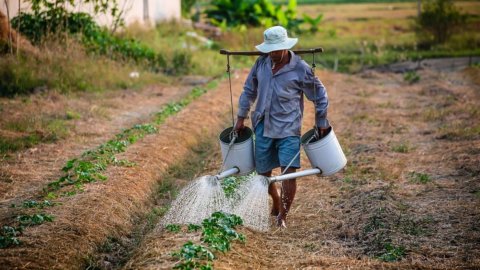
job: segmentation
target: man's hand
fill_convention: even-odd
[[[331,128],[332,127],[318,127],[317,131],[315,135],[316,135],[317,139],[320,139],[326,136],[326,134],[327,136],[329,132]]]
[[[246,119],[239,117],[238,118],[235,124],[234,131],[238,133],[245,128],[244,124],[244,120]]]

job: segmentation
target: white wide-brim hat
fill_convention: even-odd
[[[290,49],[297,43],[298,39],[296,38],[289,38],[287,34],[287,30],[281,26],[274,26],[264,31],[264,41],[262,44],[255,46],[260,52],[267,53],[274,51],[281,50]]]

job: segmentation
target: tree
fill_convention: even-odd
[[[466,16],[460,12],[454,4],[452,0],[429,0],[424,3],[422,11],[420,15],[417,19],[418,33],[422,39],[433,39],[434,44],[439,44],[443,43],[449,39],[455,29],[464,24],[466,19]]]

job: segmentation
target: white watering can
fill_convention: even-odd
[[[305,170],[292,173],[269,177],[268,179],[270,183],[292,179],[311,175],[320,174],[324,176],[332,175],[344,168],[347,162],[347,160],[332,128],[330,128],[327,135],[320,139],[316,139],[314,133],[314,129],[310,130],[302,136],[301,140],[303,147],[312,166],[312,169]],[[254,162],[253,139],[253,132],[247,126],[240,136],[236,137],[231,135],[233,127],[224,130],[219,136],[222,155],[224,161],[223,172],[215,176],[219,180],[235,174],[245,175],[251,173],[255,168]]]

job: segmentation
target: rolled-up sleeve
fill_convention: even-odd
[[[329,122],[327,118],[327,112],[329,103],[327,94],[326,89],[321,81],[312,73],[311,69],[307,68],[305,71],[305,77],[303,81],[303,90],[305,95],[308,99],[314,103],[316,110],[315,120],[318,127],[329,127]]]
[[[246,118],[249,112],[252,105],[255,101],[257,97],[258,80],[257,79],[257,68],[258,60],[251,70],[245,82],[244,86],[243,91],[239,99],[238,114],[237,112],[238,117]]]

